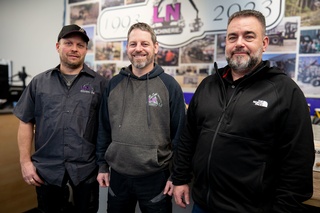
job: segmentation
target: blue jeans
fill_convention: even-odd
[[[134,213],[137,202],[138,202],[140,209],[142,213],[172,213],[172,196],[162,194],[170,174],[168,170],[159,172],[148,176],[140,177],[132,177],[120,174],[113,170],[111,170],[110,183],[108,190],[108,194],[107,213]]]
[[[203,209],[198,205],[195,203],[194,203],[192,211],[192,213],[210,213],[210,212]]]

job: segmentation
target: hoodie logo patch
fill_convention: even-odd
[[[263,100],[256,100],[258,101],[253,101],[253,103],[257,106],[263,107],[267,108],[268,106],[268,102]]]
[[[149,106],[153,106],[155,107],[159,106],[157,107],[162,107],[162,101],[158,93],[152,93],[152,94],[148,96],[148,102]]]

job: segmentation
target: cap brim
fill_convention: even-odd
[[[78,31],[79,30],[74,30],[76,31],[71,31],[62,36],[61,38],[65,38],[70,36],[72,34],[77,34],[81,36],[84,40],[86,42],[88,42],[90,40],[88,36],[87,35],[83,33]]]

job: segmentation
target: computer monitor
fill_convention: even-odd
[[[9,91],[10,85],[12,82],[12,61],[4,59],[0,59],[0,99],[5,100],[9,98]]]

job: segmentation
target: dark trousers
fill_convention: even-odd
[[[97,213],[99,206],[99,186],[96,177],[97,173],[95,171],[88,179],[75,186],[69,179],[70,178],[66,175],[64,179],[65,184],[61,187],[53,185],[44,184],[36,188],[38,203],[38,211],[42,213]],[[69,201],[70,194],[72,198],[72,202]]]
[[[110,183],[108,190],[108,194],[107,213],[134,213],[137,202],[138,202],[140,209],[142,213],[172,213],[172,196],[162,194],[170,174],[168,170],[157,173],[149,176],[141,177],[130,177],[120,174],[113,170],[111,170]]]
[[[192,213],[211,213],[208,211],[203,209],[198,205],[195,203],[194,203],[192,211]]]

